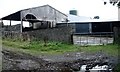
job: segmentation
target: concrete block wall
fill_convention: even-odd
[[[34,40],[32,39],[42,40],[46,39],[50,41],[58,41],[70,43],[72,42],[71,37],[72,39],[73,28],[71,27],[62,27],[58,28],[54,28],[44,29],[36,30],[27,32],[23,32],[29,35],[30,39],[31,39]]]
[[[3,31],[3,37],[6,38],[13,38],[13,39],[17,38],[18,39],[19,38],[25,41],[26,40],[31,40],[29,41],[36,40],[45,40],[45,39],[49,41],[57,41],[61,42],[72,43],[72,35],[74,30],[72,26],[66,26],[64,27],[53,28],[43,29],[38,30],[23,32],[24,33],[17,32]]]

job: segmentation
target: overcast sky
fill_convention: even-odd
[[[17,11],[28,8],[40,6],[47,4],[48,4],[60,11],[66,14],[70,13],[69,12],[69,10],[74,9],[76,9],[78,11],[78,15],[81,16],[93,17],[92,18],[95,16],[100,16],[101,19],[111,19],[116,20],[118,17],[118,11],[116,6],[113,6],[108,3],[106,4],[108,5],[104,5],[104,1],[109,1],[107,0],[0,0],[0,18],[4,16],[8,15]]]

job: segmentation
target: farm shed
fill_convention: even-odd
[[[66,26],[72,26],[74,31],[73,34],[73,42],[74,44],[87,45],[99,45],[104,44],[113,43],[114,33],[114,27],[120,27],[120,22],[118,21],[101,21],[97,22],[75,22],[61,23],[57,23],[57,27]]]
[[[87,33],[85,34],[94,33],[100,33],[105,32],[103,33],[107,32],[105,33],[113,32],[113,27],[120,27],[120,21],[103,21],[99,22],[75,22],[61,23],[57,23],[58,28],[60,26],[65,26],[69,25],[73,26],[74,30],[75,30],[74,34],[78,34]]]
[[[9,15],[2,18],[0,19],[3,20],[10,20],[10,24],[11,26],[11,21],[21,21],[20,31],[23,32],[25,29],[23,29],[24,20],[25,21],[29,22],[29,23],[31,27],[27,28],[26,28],[26,30],[33,29],[42,28],[55,27],[56,23],[65,22],[67,21],[67,15],[66,15],[63,13],[57,10],[49,5],[45,5],[43,6],[42,6],[31,8],[26,9],[18,11],[14,13]]]

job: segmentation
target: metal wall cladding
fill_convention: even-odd
[[[68,17],[64,14],[55,9],[48,5],[44,5],[46,6],[35,7],[37,8],[32,8],[21,11],[21,17],[23,20],[23,16],[24,17],[28,14],[32,14],[33,15],[38,19],[40,20],[51,21],[61,22],[66,20],[67,18]]]
[[[90,28],[89,30],[90,26],[89,23],[79,23],[75,24],[76,26],[76,33],[90,33]]]

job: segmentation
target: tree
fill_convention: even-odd
[[[94,19],[100,19],[100,17],[98,16],[94,16],[93,20]]]
[[[115,5],[117,4],[119,8],[120,4],[120,0],[109,0],[109,3]],[[108,3],[105,1],[104,4],[105,5]]]
[[[120,27],[119,26],[118,27],[115,27],[113,28],[114,29],[113,31],[114,31],[114,43],[120,44]],[[109,0],[109,3],[112,4],[114,6],[114,5],[117,5],[118,7],[120,9],[120,0]],[[120,16],[120,10],[118,10],[118,16]],[[104,2],[104,5],[106,5],[107,4],[107,2]],[[117,19],[120,20],[120,19]],[[119,17],[118,17],[119,18]]]

